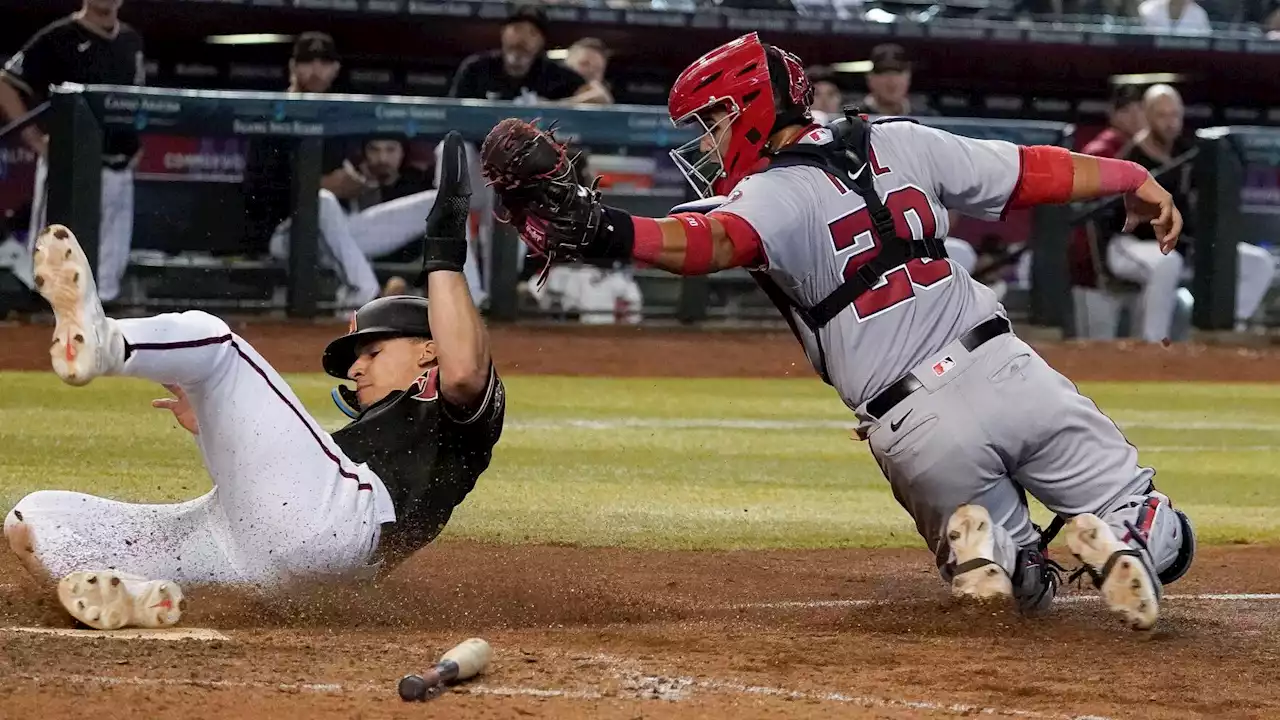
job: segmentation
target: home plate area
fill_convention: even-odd
[[[922,717],[975,714],[1032,718],[1253,717],[1279,715],[1277,596],[1264,590],[1280,586],[1280,564],[1267,547],[1205,547],[1194,572],[1171,589],[1158,627],[1136,634],[1106,612],[1091,588],[1069,588],[1050,616],[1033,621],[1004,609],[952,603],[919,551],[891,550],[664,552],[536,546],[513,547],[450,541],[431,546],[378,585],[301,587],[272,600],[222,589],[190,588],[191,610],[173,631],[81,631],[9,560],[0,561],[0,614],[5,717],[81,717],[86,697],[149,717],[410,717],[426,712],[466,712],[468,716],[581,718],[796,717]],[[487,639],[494,655],[482,674],[430,700],[431,710],[401,700],[395,688],[400,677],[429,670],[444,652],[470,636]]]

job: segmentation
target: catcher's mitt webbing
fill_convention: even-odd
[[[430,273],[439,270],[462,272],[467,256],[467,226],[470,204],[469,172],[465,147],[461,135],[456,131],[450,131],[443,140],[440,181],[435,201],[427,217],[423,251],[423,267],[419,283]]]
[[[633,234],[630,216],[622,211],[604,207],[595,184],[585,187],[577,183],[572,163],[563,144],[556,139],[551,130],[545,131],[526,121],[509,117],[490,131],[481,148],[482,172],[497,196],[500,218],[514,226],[535,255],[548,258],[540,282],[544,281],[547,269],[558,260],[630,258]]]

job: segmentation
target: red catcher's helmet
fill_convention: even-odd
[[[791,124],[812,122],[809,110],[813,97],[813,91],[799,58],[778,48],[761,43],[757,34],[753,32],[712,50],[685,69],[674,83],[669,96],[669,115],[677,127],[696,122],[703,132],[697,138],[672,151],[671,156],[700,197],[727,195],[738,182],[757,167],[769,137],[779,129]],[[722,147],[715,147],[714,137],[727,126],[729,132]],[[708,136],[713,149],[705,152],[700,146]],[[710,118],[715,109],[727,113],[717,121]]]

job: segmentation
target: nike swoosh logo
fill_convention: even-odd
[[[912,411],[910,410],[895,422],[890,422],[890,429],[892,432],[896,432],[905,420],[911,413]]]

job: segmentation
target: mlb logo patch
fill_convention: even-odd
[[[936,376],[940,377],[942,376],[954,367],[955,363],[951,357],[947,356],[932,366],[932,370]]]

